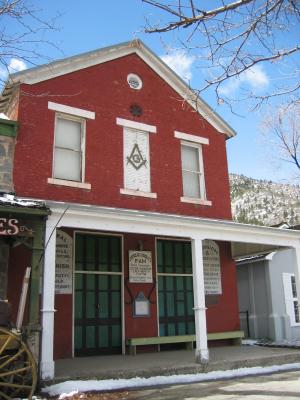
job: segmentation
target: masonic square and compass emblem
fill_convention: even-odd
[[[135,143],[133,148],[129,157],[127,157],[127,164],[129,163],[137,170],[139,170],[143,165],[146,167],[147,160],[144,158],[141,152],[137,143]]]

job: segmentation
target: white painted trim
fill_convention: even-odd
[[[157,198],[157,193],[150,192],[146,192],[129,189],[121,188],[120,191],[121,194],[126,195],[137,196],[151,198]]]
[[[40,372],[42,380],[52,379],[54,376],[53,344],[54,338],[54,314],[55,310],[54,306],[55,302],[55,268],[56,246],[56,227],[57,217],[51,214],[46,222],[45,244],[46,243],[43,274],[42,312],[42,330],[41,347],[40,368]]]
[[[108,273],[107,271],[103,271],[87,270],[77,270],[76,269],[75,274],[86,274],[103,275],[107,275]],[[115,272],[111,271],[110,273],[109,271],[109,275],[122,275],[122,272]],[[96,235],[99,233],[95,232],[95,236]],[[109,235],[107,233],[103,235]]]
[[[212,206],[212,202],[208,200],[195,198],[183,197],[181,197],[180,200],[182,202],[196,204],[204,205],[208,206]]]
[[[48,178],[47,181],[47,183],[57,185],[65,186],[83,189],[87,189],[89,190],[91,189],[91,185],[90,183],[78,182],[65,180],[53,178]]]
[[[119,118],[117,116],[116,121],[116,123],[117,125],[133,129],[143,131],[150,133],[156,133],[157,131],[156,126],[146,124],[137,122],[135,121]]]
[[[84,118],[89,119],[95,119],[95,112],[90,111],[65,105],[57,103],[52,102],[48,102],[48,109],[67,114]]]
[[[209,139],[202,137],[185,133],[180,132],[178,131],[174,131],[174,137],[179,139],[186,140],[190,142],[198,143],[202,144],[209,145]]]
[[[191,216],[187,216],[139,210],[134,210],[74,203],[68,203],[43,199],[25,198],[28,200],[43,201],[51,210],[59,218],[68,205],[69,209],[58,226],[68,226],[78,229],[86,229],[100,231],[137,233],[152,234],[156,236],[187,238],[191,238],[195,235],[200,235],[205,239],[250,243],[284,247],[299,247],[300,231],[290,230],[283,230],[275,228],[237,223],[230,220],[224,220]]]
[[[192,238],[192,255],[193,277],[194,305],[195,323],[196,343],[196,347],[195,354],[196,362],[200,363],[205,364],[209,362],[209,354],[207,340],[206,308],[205,303],[204,271],[203,260],[203,239],[196,237],[198,238]]]

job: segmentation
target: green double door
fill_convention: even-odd
[[[77,233],[75,239],[75,294],[74,317],[74,342],[75,356],[80,356],[121,353],[122,347],[122,326],[121,295],[122,261],[121,241],[120,237],[114,236],[105,236]]]
[[[157,262],[158,284],[159,320],[159,332],[160,336],[167,336],[191,334],[195,334],[193,291],[192,259],[191,254],[191,243],[184,241],[157,240]]]

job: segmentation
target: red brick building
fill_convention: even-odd
[[[172,71],[141,42],[135,41],[91,52],[18,73],[13,76],[14,84],[3,91],[2,109],[11,118],[20,122],[14,158],[14,187],[18,196],[42,200],[52,210],[46,224],[46,243],[43,282],[41,368],[42,378],[54,377],[54,359],[100,354],[124,353],[131,338],[180,337],[196,334],[196,359],[201,362],[208,362],[207,333],[239,332],[239,320],[235,264],[233,257],[285,245],[288,239],[293,247],[297,237],[290,231],[288,238],[262,228],[245,226],[231,222],[230,196],[226,154],[226,140],[234,136],[234,131]]]

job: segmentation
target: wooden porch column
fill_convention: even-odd
[[[197,363],[205,364],[209,362],[209,353],[207,343],[206,311],[205,302],[204,278],[203,267],[202,240],[201,238],[192,238],[192,251],[193,273],[194,306],[195,316],[196,344],[195,358]]]
[[[54,218],[50,216],[46,224],[46,228],[45,243],[46,247],[45,252],[44,271],[43,276],[43,285],[42,316],[42,332],[41,355],[40,372],[42,380],[52,379],[54,375],[53,344],[54,346],[54,316],[55,308],[54,310],[55,290],[55,267],[56,245],[56,237],[55,222]]]

